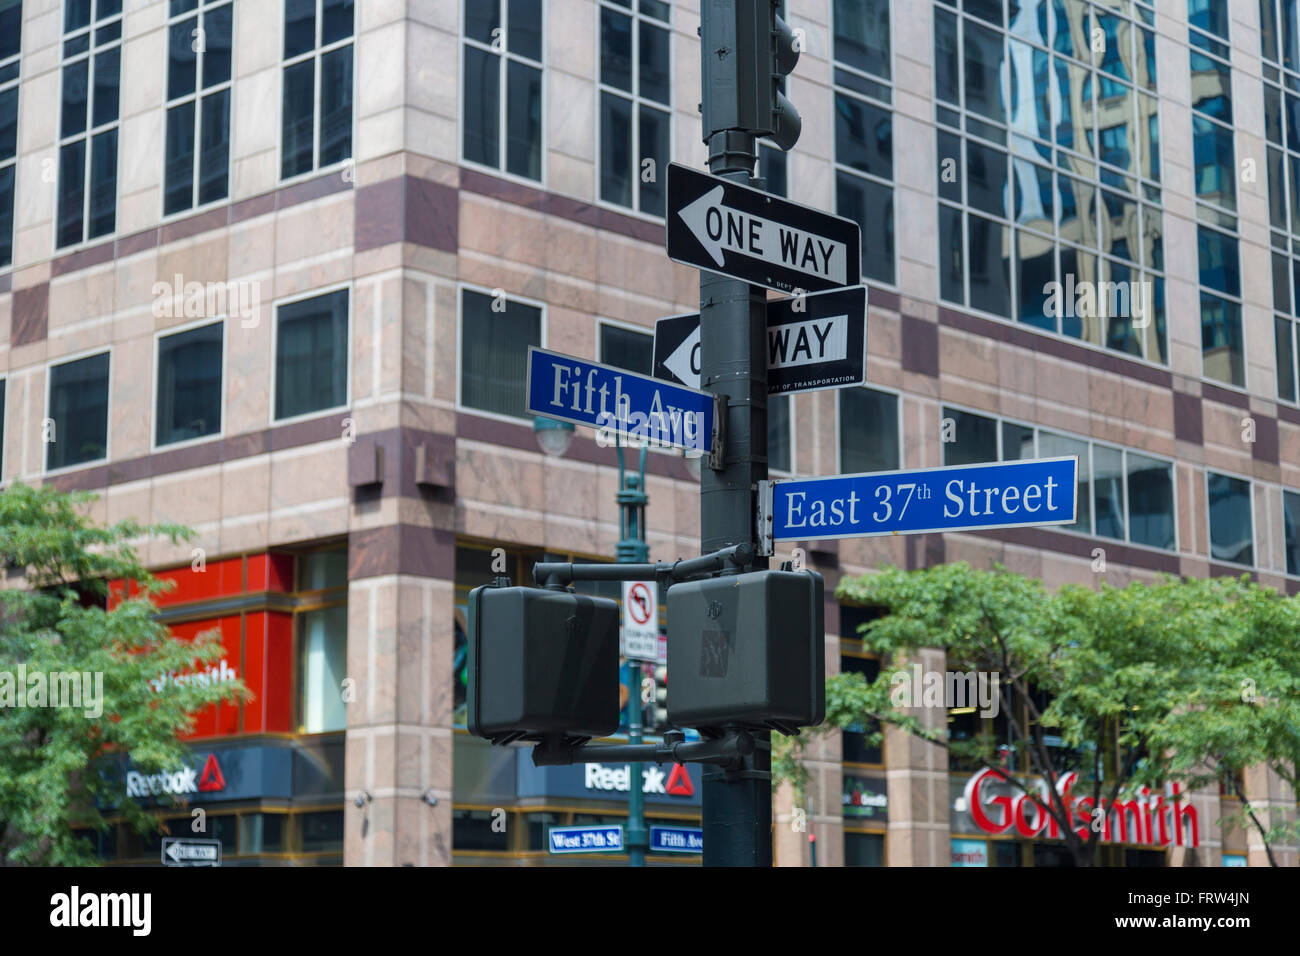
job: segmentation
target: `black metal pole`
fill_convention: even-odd
[[[703,468],[701,480],[701,545],[703,553],[757,541],[754,525],[756,482],[767,478],[767,407],[766,294],[760,287],[701,271],[701,388],[725,396],[725,455],[722,469]],[[755,733],[756,749],[736,771],[707,768],[703,774],[703,863],[707,866],[772,866],[770,733]],[[749,186],[757,157],[755,137],[743,132],[727,131],[713,134],[709,141],[710,172]],[[755,558],[750,569],[767,568],[767,559]]]

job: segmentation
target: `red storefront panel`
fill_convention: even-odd
[[[166,682],[242,680],[250,695],[243,703],[228,701],[210,706],[196,718],[194,729],[185,739],[291,730],[292,652],[293,615],[279,611],[256,610],[170,625],[173,636],[191,642],[204,632],[219,630],[223,653],[217,662],[198,672],[197,667],[154,678],[156,689]],[[154,599],[160,608],[266,592],[288,593],[292,590],[294,562],[292,554],[264,553],[207,563],[201,572],[189,565],[155,574],[157,578],[174,582],[176,587]],[[123,582],[117,580],[110,585],[110,608],[122,600]],[[132,583],[128,593],[139,594],[139,588]]]
[[[246,682],[250,687],[259,686],[264,692],[244,706],[244,733],[289,732],[291,720],[290,691],[292,684],[292,615],[278,612],[248,613],[246,623],[245,650]]]

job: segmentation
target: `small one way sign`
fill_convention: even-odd
[[[667,184],[668,192],[667,253],[674,261],[784,292],[829,290],[859,284],[861,260],[860,230],[856,222],[677,164],[669,164]]]
[[[767,302],[768,365],[768,394],[785,394],[856,386],[865,383],[867,288],[861,286]],[[700,313],[660,318],[655,327],[652,370],[654,377],[696,389],[700,388],[701,356]]]

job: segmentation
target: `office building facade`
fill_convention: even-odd
[[[201,779],[213,753],[228,791],[209,787],[189,799],[227,817],[229,862],[372,865],[547,864],[545,828],[625,813],[619,773],[538,774],[516,750],[490,750],[463,730],[463,611],[468,590],[503,572],[519,583],[541,556],[611,559],[619,536],[615,453],[585,432],[545,453],[524,408],[524,359],[530,344],[647,373],[654,320],[698,308],[698,275],[664,256],[665,164],[702,166],[697,2],[617,0],[0,0],[0,479],[96,491],[96,517],[185,522],[198,532],[193,546],[146,545],[146,562],[178,580],[162,613],[181,635],[221,629],[227,670],[261,691],[258,702],[203,715],[192,746]],[[1300,199],[1300,18],[1295,0],[934,0],[785,0],[803,50],[786,92],[803,116],[803,136],[788,155],[764,143],[758,169],[773,192],[859,221],[869,296],[867,387],[772,399],[768,460],[774,474],[814,475],[1078,454],[1079,519],[1075,526],[807,543],[807,556],[831,584],[886,564],[1000,563],[1048,584],[1247,573],[1290,594],[1300,589]],[[933,747],[890,733],[878,749],[854,733],[828,733],[811,748],[809,806],[777,799],[777,862],[819,865],[1050,865],[1061,862],[1059,835]],[[1265,864],[1258,840],[1218,824],[1234,801],[1206,791],[1177,822],[1164,809],[1113,837],[1131,865]],[[650,557],[669,560],[698,553],[698,483],[686,460],[654,450],[646,468]],[[840,605],[827,587],[827,668],[879,672],[854,635],[869,610]],[[688,779],[651,796],[648,815],[669,823],[698,821],[698,788]],[[1258,808],[1294,813],[1296,794],[1264,771],[1245,780]],[[146,862],[156,847],[116,833],[105,859]],[[236,762],[261,783],[229,785]]]

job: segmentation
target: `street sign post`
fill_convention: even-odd
[[[654,851],[696,854],[703,853],[703,828],[651,826],[650,831],[650,849]]]
[[[768,394],[785,394],[855,386],[865,383],[867,288],[860,286],[767,302]],[[693,388],[699,388],[701,361],[699,313],[658,319],[655,326],[653,376]]]
[[[221,865],[221,843],[216,840],[185,838],[164,838],[162,842],[162,865],[167,866],[200,866],[215,867]]]
[[[608,435],[665,447],[674,447],[697,451],[712,458],[721,452],[719,402],[717,396],[609,366],[530,346],[527,365],[526,410],[529,414],[590,426]]]
[[[622,852],[624,848],[622,825],[599,826],[552,827],[548,831],[549,852],[556,854],[600,852]]]
[[[860,284],[860,227],[853,221],[777,197],[732,180],[720,178],[677,164],[669,164],[667,180],[668,204],[666,239],[670,260],[784,292],[827,290]]]
[[[656,581],[623,582],[623,604],[621,653],[627,658],[642,661],[656,662],[658,654],[658,590]]]
[[[776,540],[799,540],[1068,524],[1076,522],[1078,458],[1067,457],[899,471],[762,482],[759,493],[759,528],[767,554]]]

